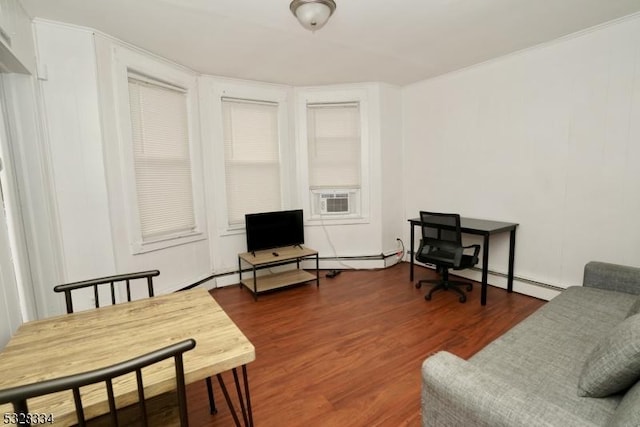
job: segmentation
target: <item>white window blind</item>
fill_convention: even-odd
[[[342,103],[338,104],[307,104],[309,183],[311,189],[326,188],[360,188],[361,182],[361,153],[360,112],[358,103]]]
[[[225,152],[225,168],[228,220],[230,225],[244,224],[244,214],[277,210],[281,209],[280,163],[278,123],[278,103],[222,98],[223,129]]]
[[[143,241],[153,240],[164,236],[181,235],[192,231],[196,228],[194,209],[188,127],[186,93],[179,89],[130,75],[128,83],[132,130],[133,153],[137,200],[141,232]]]

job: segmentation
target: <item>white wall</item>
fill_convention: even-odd
[[[376,155],[379,151],[379,134],[376,130],[379,122],[379,106],[377,88],[372,85],[358,84],[296,88],[295,99],[295,112],[298,192],[301,203],[306,212],[307,225],[305,229],[305,245],[318,250],[320,258],[330,258],[340,256],[374,255],[380,253],[379,212],[379,199],[372,197],[375,177],[379,173],[375,163]],[[359,215],[355,218],[338,219],[334,218],[312,218],[312,207],[313,199],[309,191],[307,122],[307,107],[308,103],[329,102],[355,102],[359,102],[361,133],[362,140],[360,149],[362,158],[367,160],[362,162],[359,202]],[[337,264],[333,262],[323,262],[324,268],[337,268]],[[357,266],[355,262],[344,262],[342,267]]]
[[[401,221],[405,218],[404,208],[403,155],[402,132],[402,90],[398,87],[380,84],[380,132],[381,148],[378,160],[380,167],[379,183],[381,204],[382,250],[385,254],[398,248],[397,239],[404,237],[405,224]],[[408,242],[404,242],[407,247]]]
[[[0,209],[0,259],[2,262],[0,264],[0,349],[4,347],[18,327],[22,322],[22,316],[20,312],[20,307],[19,298],[14,269],[11,260],[12,256],[10,251],[7,224],[3,209]]]
[[[59,234],[61,241],[62,281],[67,282],[114,274],[116,270],[111,233],[108,198],[102,150],[102,138],[93,35],[90,31],[69,28],[63,25],[40,23],[36,25],[36,38],[40,65],[46,72],[46,79],[41,81],[41,87],[46,125],[48,136],[47,141],[51,165],[50,176],[56,209]],[[52,310],[62,311],[62,297],[51,292]]]
[[[368,94],[369,121],[369,217],[362,223],[306,227],[307,244],[320,250],[321,256],[338,256],[373,255],[395,251],[399,236],[408,244],[408,218],[416,216],[420,209],[456,211],[468,216],[519,222],[515,272],[520,277],[559,286],[580,284],[584,262],[594,259],[633,264],[638,257],[640,237],[633,221],[640,211],[640,199],[630,196],[638,192],[640,147],[634,143],[640,135],[640,47],[634,42],[640,34],[640,18],[636,17],[487,63],[402,88],[372,83],[339,86],[343,88],[365,88]],[[244,249],[244,233],[221,234],[217,216],[220,202],[214,188],[216,156],[221,141],[207,122],[207,112],[215,111],[207,90],[224,80],[209,76],[200,76],[203,163],[209,230],[208,240],[140,255],[130,255],[123,216],[124,202],[117,192],[122,180],[115,146],[117,138],[110,64],[114,40],[73,27],[47,22],[37,23],[39,59],[48,75],[42,86],[49,136],[53,182],[62,247],[62,276],[67,280],[149,268],[161,269],[160,288],[168,292],[209,275],[237,269],[236,253]],[[304,168],[293,137],[298,116],[291,104],[298,102],[293,88],[279,87],[290,106],[288,175],[293,178]],[[506,272],[508,235],[492,238],[490,269]],[[304,205],[300,184],[296,182],[287,195],[292,208]],[[274,87],[263,83],[234,81],[238,85]],[[516,290],[526,289],[526,284],[516,283]],[[339,87],[314,88],[331,91]]]
[[[2,181],[3,193],[0,197],[0,348],[4,347],[12,335],[22,322],[19,294],[13,260],[14,257],[10,245],[10,238],[9,225],[5,212],[7,200],[4,193],[7,188],[7,167],[10,166],[10,153],[7,152],[7,135],[5,128],[2,100],[0,97],[0,158],[2,162],[0,169],[0,178]]]
[[[399,137],[401,130],[400,88],[371,83],[328,86],[301,89],[263,83],[203,76],[201,80],[203,120],[202,119],[205,162],[212,165],[206,183],[208,187],[211,242],[214,272],[237,271],[237,253],[246,250],[246,237],[243,231],[235,232],[227,230],[220,209],[225,207],[220,201],[224,189],[221,157],[223,153],[218,109],[215,105],[222,93],[250,99],[280,99],[281,107],[289,109],[289,128],[283,130],[289,134],[283,137],[283,162],[286,166],[283,172],[285,209],[305,209],[305,244],[319,251],[320,258],[376,256],[396,249],[396,238],[401,236],[402,209],[401,194],[399,190],[401,153]],[[369,183],[364,218],[351,221],[312,220],[306,181],[307,163],[303,148],[305,137],[298,131],[307,127],[301,117],[306,111],[305,95],[309,93],[330,97],[358,93],[364,97],[367,110],[367,166],[364,179]],[[321,261],[321,268],[368,268],[384,266],[384,261],[378,260]],[[218,285],[237,283],[237,275],[218,279]]]
[[[35,69],[35,53],[30,20],[17,0],[7,0],[2,2],[2,13],[0,13],[0,26],[4,34],[9,36],[10,40],[0,40],[0,47],[0,95],[0,178],[2,189],[0,204],[0,348],[2,348],[22,322],[35,316],[35,304],[31,287],[27,242],[27,234],[24,230],[23,219],[29,212],[27,207],[21,204],[23,197],[17,185],[25,171],[21,159],[24,146],[29,146],[29,130],[22,127],[25,120],[21,121],[14,110],[33,103],[32,78],[29,74]]]
[[[157,269],[161,274],[153,281],[157,293],[165,293],[174,291],[201,280],[211,274],[208,239],[205,224],[199,224],[204,234],[198,240],[143,253],[135,253],[132,249],[132,237],[129,229],[130,201],[125,190],[132,183],[126,182],[129,175],[123,170],[127,157],[123,154],[129,148],[122,136],[124,126],[120,123],[125,115],[128,122],[128,111],[122,111],[122,100],[115,99],[117,95],[122,96],[122,89],[117,81],[122,78],[118,73],[126,72],[124,68],[126,61],[121,57],[134,58],[145,63],[145,67],[164,73],[180,75],[195,83],[196,75],[192,71],[143,52],[107,37],[97,34],[94,38],[96,52],[94,59],[98,69],[99,108],[101,117],[102,145],[99,153],[105,166],[108,208],[107,212],[110,217],[111,242],[109,248],[113,253],[116,272],[121,273]],[[190,105],[190,142],[198,154],[192,163],[195,179],[194,186],[202,187],[202,177],[201,172],[203,159],[200,154],[200,131],[197,92],[195,86],[191,95],[197,98]],[[194,196],[194,201],[197,210],[203,198]],[[128,106],[128,98],[123,102]],[[99,277],[95,275],[87,277]]]
[[[300,207],[295,195],[295,152],[290,126],[292,114],[291,106],[293,89],[287,86],[204,75],[199,78],[201,109],[201,122],[203,146],[203,161],[205,165],[205,186],[211,246],[211,270],[217,274],[238,270],[238,259],[237,254],[246,251],[246,235],[243,229],[231,228],[228,223],[224,166],[224,147],[221,97],[277,102],[279,106],[279,125],[282,169],[281,180],[283,209],[296,209]],[[221,279],[221,284],[238,283],[237,275]]]
[[[246,250],[244,232],[228,232],[220,225],[222,201],[218,187],[221,148],[223,143],[215,115],[217,98],[226,86],[247,91],[276,91],[285,104],[294,102],[294,89],[289,87],[204,76],[198,78],[200,100],[203,177],[207,201],[208,239],[136,255],[131,254],[126,221],[126,201],[122,194],[123,174],[114,77],[114,49],[130,49],[166,66],[186,69],[104,35],[80,28],[47,21],[36,21],[39,61],[48,74],[42,88],[49,137],[54,195],[63,250],[62,257],[64,282],[108,274],[158,268],[162,273],[157,281],[160,292],[169,292],[188,285],[212,274],[224,273],[237,270],[237,253]],[[370,136],[368,152],[369,206],[367,219],[361,223],[306,227],[306,244],[319,250],[322,256],[333,257],[335,248],[338,256],[378,255],[396,249],[396,237],[400,236],[402,213],[397,186],[402,179],[398,172],[401,160],[398,137],[401,129],[400,88],[368,83],[340,86],[366,90],[370,112],[368,128]],[[297,121],[296,113],[290,107],[284,141],[284,178],[288,180],[284,192],[285,208],[309,208],[299,198],[301,184],[296,178],[307,167],[301,163],[293,135]],[[237,277],[231,276],[204,285],[209,287],[237,282]],[[336,90],[335,86],[317,90]],[[380,262],[365,267],[385,265]]]
[[[594,259],[637,266],[640,258],[640,227],[636,224],[640,214],[640,57],[640,17],[636,16],[587,32],[460,71],[414,84],[403,89],[406,200],[406,217],[416,217],[420,209],[458,212],[465,216],[518,222],[515,270],[517,276],[561,287],[581,284],[583,264]],[[491,241],[490,269],[506,273],[508,238],[506,234]]]

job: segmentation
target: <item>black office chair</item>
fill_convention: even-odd
[[[146,283],[148,297],[154,297],[153,277],[156,277],[161,273],[157,270],[140,272],[120,274],[116,275],[81,281],[58,285],[54,287],[54,291],[59,293],[63,292],[65,296],[66,308],[68,314],[74,313],[72,295],[72,291],[92,287],[93,291],[96,309],[101,306],[99,288],[104,285],[109,285],[110,297],[110,301],[112,305],[117,304],[117,294],[116,289],[124,287],[126,291],[126,302],[132,301],[132,296],[131,289],[132,285],[138,286],[142,286]],[[215,402],[212,381],[209,376],[206,380],[207,389],[211,414],[217,413]]]
[[[68,390],[73,391],[76,417],[78,426],[128,426],[132,425],[155,426],[178,425],[182,427],[188,426],[188,419],[183,361],[183,353],[194,348],[196,344],[195,340],[189,339],[108,367],[11,388],[0,391],[0,405],[11,403],[19,419],[24,419],[25,423],[20,425],[47,424],[46,420],[30,420],[28,399]],[[170,358],[174,359],[176,382],[176,393],[166,393],[155,398],[145,398],[142,369]],[[86,420],[80,388],[88,385],[104,383],[109,405],[109,412],[105,415]],[[136,373],[138,402],[123,408],[117,408],[113,390],[113,379],[134,372]]]
[[[459,214],[436,213],[420,211],[422,237],[419,248],[415,255],[416,261],[428,264],[433,264],[442,275],[440,279],[426,279],[418,281],[415,286],[419,288],[425,283],[432,283],[436,285],[425,296],[425,300],[431,300],[432,294],[439,290],[452,290],[460,295],[459,300],[462,303],[466,302],[466,294],[459,287],[466,287],[467,291],[472,291],[472,283],[449,280],[449,269],[459,270],[472,267],[477,264],[480,245],[462,246],[460,220]],[[473,249],[473,255],[464,254],[465,249]]]

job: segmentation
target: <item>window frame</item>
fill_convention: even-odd
[[[282,148],[280,142],[281,125],[278,121],[279,117],[280,106],[278,103],[264,100],[244,99],[226,96],[221,98],[221,105],[224,106],[227,102],[236,104],[263,105],[268,107],[275,108],[276,134],[276,140],[275,140],[277,156],[276,160],[266,160],[261,164],[277,170],[278,176],[278,188],[277,192],[278,198],[277,202],[278,206],[273,208],[265,208],[261,211],[271,210],[277,210],[282,208],[282,168]],[[252,168],[262,163],[255,161],[245,161],[231,160],[227,159],[226,146],[227,136],[224,134],[226,118],[224,116],[224,108],[223,106],[221,117],[223,124],[223,143],[225,147],[224,170],[225,168],[225,192],[226,196],[225,201],[227,205],[227,227],[231,229],[240,228],[244,228],[244,219],[239,217],[239,221],[232,223],[230,214],[229,183],[226,178],[229,176],[228,166],[234,166],[240,169],[242,165],[246,166],[248,163]],[[257,213],[252,211],[247,213]]]
[[[114,94],[118,124],[118,133],[122,189],[126,207],[127,232],[129,239],[130,252],[134,255],[167,248],[206,239],[207,235],[202,172],[199,121],[197,76],[191,72],[124,48],[114,48]],[[191,186],[195,225],[193,230],[167,234],[148,239],[143,239],[138,204],[132,134],[131,114],[129,99],[129,76],[141,76],[151,81],[158,82],[159,86],[166,85],[183,90],[185,94],[189,152],[191,171]]]
[[[289,136],[290,131],[288,105],[289,93],[287,89],[273,85],[248,82],[236,82],[228,79],[207,78],[210,85],[205,95],[209,100],[209,109],[202,111],[202,122],[208,127],[212,140],[211,153],[208,157],[213,165],[211,177],[213,199],[215,203],[210,205],[215,212],[217,234],[221,236],[240,234],[245,232],[245,224],[229,224],[227,189],[225,171],[224,135],[222,109],[223,99],[227,98],[250,101],[273,103],[278,105],[278,144],[280,175],[280,191],[281,209],[288,209],[291,205],[291,182],[289,144]]]
[[[368,223],[370,219],[370,160],[371,140],[369,112],[369,91],[365,88],[305,88],[297,90],[296,122],[298,153],[298,181],[301,201],[309,213],[306,220],[309,225],[322,225],[329,223],[336,225],[341,224],[351,224]],[[353,199],[356,203],[356,210],[347,214],[322,214],[318,212],[316,198],[319,192],[317,188],[311,188],[309,181],[309,172],[307,106],[311,104],[348,104],[357,103],[359,107],[360,119],[360,162],[360,188],[356,190],[356,194]],[[334,190],[352,190],[345,188],[337,187],[325,190],[330,192]]]

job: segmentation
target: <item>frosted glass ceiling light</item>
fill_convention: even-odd
[[[336,9],[336,5],[334,0],[293,0],[290,5],[290,9],[299,21],[303,27],[309,30],[314,31],[323,27]]]

